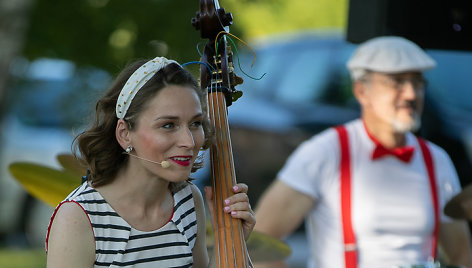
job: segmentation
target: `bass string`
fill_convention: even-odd
[[[231,258],[227,255],[237,256],[232,243],[236,239],[232,231],[237,226],[233,226],[233,220],[227,216],[222,212],[223,208],[222,206],[224,198],[230,196],[230,189],[235,181],[233,172],[229,174],[221,171],[228,170],[233,171],[231,151],[221,149],[213,156],[222,158],[212,164],[218,163],[216,169],[220,172],[217,174],[213,174],[214,196],[215,208],[219,208],[221,205],[221,209],[216,211],[216,224],[220,224],[220,222],[227,223],[230,227],[231,232],[227,233],[227,228],[222,227],[224,237],[217,237],[217,241],[222,244],[225,252],[231,254],[223,254],[220,252],[219,256],[224,257],[226,262],[231,261],[236,262],[237,258]],[[221,81],[219,74],[222,71],[218,64],[215,64],[218,71],[212,74],[212,80],[210,84],[210,89],[212,97],[210,98],[212,109],[212,114],[214,119],[215,129],[219,130],[218,136],[219,140],[222,144],[226,144],[230,146],[229,133],[229,128],[226,117],[226,106],[224,96],[222,92],[218,90],[218,86]],[[241,232],[239,237],[243,237],[242,234],[241,228],[238,228]],[[216,183],[216,180],[220,180],[220,183]],[[220,236],[219,232],[217,232],[216,236]],[[211,171],[215,173],[215,168]],[[216,229],[220,229],[218,225]],[[219,190],[218,195],[216,192]]]
[[[220,241],[219,240],[219,235],[217,231],[215,231],[219,228],[218,219],[218,215],[216,199],[216,190],[214,186],[215,184],[215,169],[214,165],[215,165],[213,157],[215,157],[213,152],[211,152],[211,166],[212,164],[211,173],[212,171],[211,177],[212,181],[213,203],[214,211],[213,211],[215,215],[213,217],[214,221],[213,222],[215,230],[214,234],[215,236],[215,241]],[[213,70],[209,71],[210,77],[209,86],[209,91],[207,88],[207,93],[208,107],[208,111],[210,122],[214,125],[215,112],[213,106],[214,108],[213,95],[214,91],[213,86]],[[219,251],[219,247],[215,242],[214,247],[216,254],[218,262],[221,254]]]
[[[222,105],[220,105],[220,116],[224,119],[220,120],[222,126],[221,128],[224,133],[223,137],[225,137],[227,146],[226,155],[228,160],[226,163],[231,167],[227,170],[231,171],[227,176],[226,181],[227,187],[225,188],[227,192],[227,196],[232,195],[231,189],[236,182],[235,170],[234,165],[228,120],[227,117],[227,106],[225,102],[226,98],[221,92],[219,95],[222,101]],[[230,221],[231,227],[231,248],[233,251],[234,256],[238,256],[240,258],[234,258],[235,263],[239,262],[240,263],[239,267],[246,267],[247,263],[247,250],[242,227],[240,220],[234,220],[228,217]],[[229,62],[227,61],[229,57],[222,57],[222,66],[226,69],[224,70],[229,70]],[[228,56],[230,52],[225,50],[231,48],[225,45],[222,47],[224,48],[223,53]],[[229,79],[229,75],[227,72],[225,79]],[[229,91],[230,85],[227,85]],[[226,39],[226,36],[223,38]],[[239,250],[239,253],[236,251]],[[236,244],[238,247],[237,249]]]
[[[220,107],[220,120],[222,133],[224,138],[227,145],[226,156],[227,161],[225,161],[229,166],[227,170],[231,171],[225,179],[226,185],[225,189],[228,196],[232,194],[231,189],[236,182],[235,172],[229,126],[227,116],[227,108],[225,101],[226,99],[223,93],[218,94],[220,98],[222,103],[219,107]],[[239,256],[243,258],[233,258],[235,265],[242,260],[243,268],[247,263],[246,246],[242,229],[241,222],[238,220],[232,220],[232,218],[228,218],[231,226],[231,248],[233,251],[233,256]],[[228,57],[221,57],[222,59],[221,66],[227,70],[229,69],[229,62],[227,61]],[[228,47],[225,42],[222,50],[225,55],[229,55],[229,51],[225,50],[230,48]],[[239,251],[243,255],[237,253],[238,248],[235,248],[237,244],[239,247]],[[223,76],[220,78],[223,83]],[[226,35],[222,39],[226,40]],[[229,79],[229,77],[224,77],[225,79]],[[229,90],[230,85],[227,85]],[[227,94],[231,94],[228,91]]]
[[[218,267],[223,267],[222,262],[227,263],[227,254],[219,251],[223,249],[221,243],[226,243],[226,237],[220,237],[220,219],[223,215],[222,214],[222,207],[223,201],[221,195],[222,191],[221,186],[217,181],[221,174],[216,174],[220,167],[218,166],[219,164],[216,158],[218,158],[217,152],[212,152],[212,166],[213,164],[212,173],[213,199],[214,204],[215,232],[215,246],[218,264]],[[218,102],[215,103],[215,99],[214,97],[217,92],[217,86],[214,85],[217,81],[217,73],[214,71],[211,72],[209,101],[210,103],[209,107],[211,108],[211,117],[214,128],[216,132],[217,126],[218,111],[216,109]],[[220,134],[215,132],[215,136]],[[216,144],[212,146],[218,146]],[[225,258],[223,260],[220,258]]]

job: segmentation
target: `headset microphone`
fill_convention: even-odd
[[[163,160],[165,161],[159,162],[154,161],[147,159],[143,158],[136,155],[129,153],[125,153],[136,158],[146,161],[157,164],[161,165],[161,167],[165,169],[165,168],[169,168],[170,166],[170,162]]]
[[[159,164],[163,167],[161,168],[169,168],[170,167],[170,163],[169,162],[164,160],[165,161],[163,161]]]

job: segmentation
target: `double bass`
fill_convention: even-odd
[[[232,15],[220,7],[217,0],[200,0],[200,9],[192,20],[192,24],[201,34],[202,38],[208,39],[201,60],[202,64],[200,72],[200,84],[202,89],[208,92],[208,113],[215,132],[215,140],[210,150],[212,183],[214,202],[215,253],[217,267],[241,268],[250,266],[250,262],[242,228],[241,220],[232,218],[223,211],[223,200],[232,195],[232,188],[236,183],[236,179],[230,137],[227,115],[227,107],[243,94],[235,89],[236,85],[242,83],[242,79],[236,76],[234,72],[231,49],[227,42],[226,35],[229,31],[229,27],[232,23]]]

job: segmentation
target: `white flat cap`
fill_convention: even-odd
[[[402,37],[390,36],[384,36],[371,39],[361,44],[356,50],[347,63],[347,68],[350,70],[351,76],[354,80],[361,78],[368,70],[371,71],[387,73],[398,73],[410,71],[422,71],[434,68],[437,63],[416,44]]]

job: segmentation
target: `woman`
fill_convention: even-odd
[[[201,92],[194,78],[176,62],[161,57],[148,61],[140,61],[130,66],[121,73],[106,94],[97,102],[95,120],[92,126],[76,138],[75,143],[80,152],[80,157],[90,169],[86,181],[66,198],[56,209],[51,219],[46,244],[48,268],[63,267],[208,267],[209,261],[206,246],[206,224],[203,199],[197,187],[189,181],[189,174],[203,165],[198,157],[199,150],[208,148],[212,136],[203,104],[206,99]],[[248,201],[246,184],[238,184],[233,189],[235,194],[225,201],[225,211],[242,220],[246,239],[255,225],[255,219]],[[205,189],[207,201],[211,200],[211,190]],[[207,202],[212,211],[211,202]]]

